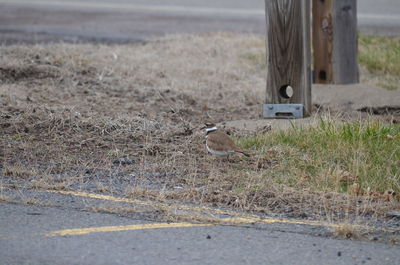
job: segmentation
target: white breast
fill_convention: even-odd
[[[210,148],[209,147],[206,142],[206,145],[208,152],[214,155],[221,156],[226,156],[235,152],[236,151],[231,150],[227,151],[217,151]]]

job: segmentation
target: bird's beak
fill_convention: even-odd
[[[208,126],[204,126],[199,129],[201,130],[208,128],[206,127]]]

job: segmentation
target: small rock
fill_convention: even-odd
[[[134,161],[128,157],[122,157],[124,158],[119,158],[114,160],[113,163],[115,164],[126,165],[130,165],[134,163]]]
[[[211,236],[209,235],[208,234],[206,238],[208,239],[211,239]]]
[[[400,219],[400,212],[399,210],[395,211],[397,210],[393,211],[391,211],[386,214],[388,218],[389,217],[392,218],[396,218]]]
[[[341,251],[338,251],[337,254],[338,258],[339,257],[342,255]]]

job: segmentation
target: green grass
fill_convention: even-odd
[[[393,90],[400,87],[400,37],[393,37],[371,36],[360,35],[359,38],[358,60],[360,65],[366,68],[371,75],[380,80],[375,84]]]
[[[378,36],[369,36],[361,35],[359,38],[359,53],[358,57],[359,63],[367,68],[372,74],[386,75],[388,74],[398,76],[400,75],[400,37],[394,38]]]
[[[392,90],[398,89],[400,86],[400,37],[369,36],[365,35],[359,35],[358,40],[358,59],[359,65],[367,70],[369,72],[363,78],[362,82],[371,82],[379,86]],[[260,68],[265,68],[266,66],[265,47],[259,45],[257,48],[241,55],[244,60]]]
[[[241,55],[241,59],[242,58],[250,62],[260,68],[264,69],[266,66],[266,59],[264,50],[262,50],[260,51],[248,52]]]
[[[240,143],[243,148],[255,149],[263,153],[266,159],[271,160],[273,167],[265,169],[264,176],[273,179],[277,182],[294,187],[307,187],[314,190],[341,192],[348,192],[350,183],[343,183],[340,179],[347,173],[353,176],[357,176],[356,182],[364,192],[369,189],[381,192],[392,189],[398,193],[400,192],[400,126],[384,124],[377,121],[370,121],[346,123],[339,123],[334,121],[321,119],[318,126],[306,129],[294,128],[290,130],[273,132],[265,135],[241,140]]]

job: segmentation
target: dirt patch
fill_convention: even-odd
[[[264,39],[252,35],[214,34],[198,36],[177,36],[150,43],[108,46],[102,45],[70,45],[64,44],[3,47],[0,56],[0,72],[1,76],[0,93],[0,122],[1,178],[3,183],[24,185],[36,188],[65,189],[111,193],[123,196],[156,200],[176,200],[230,207],[262,213],[277,213],[294,217],[328,219],[345,219],[352,215],[357,216],[380,217],[398,204],[373,198],[360,198],[356,196],[311,191],[298,187],[289,187],[275,182],[263,173],[263,168],[276,166],[273,149],[260,158],[256,152],[251,159],[235,156],[228,161],[214,158],[207,154],[204,143],[204,132],[199,130],[204,120],[222,121],[260,118],[265,84],[264,67],[245,56],[248,51],[258,53],[264,49]],[[232,134],[244,136],[255,133],[244,130]],[[260,182],[263,187],[269,186],[269,190],[260,189]],[[114,161],[130,161],[130,163],[119,163]]]
[[[2,81],[7,82],[17,82],[23,80],[35,80],[49,78],[57,78],[59,74],[54,68],[50,67],[45,67],[41,66],[31,65],[32,66],[18,67],[12,67],[0,68],[0,77]]]
[[[358,109],[358,111],[365,112],[370,114],[379,115],[393,115],[400,116],[400,107],[384,106],[380,107],[365,107]]]

